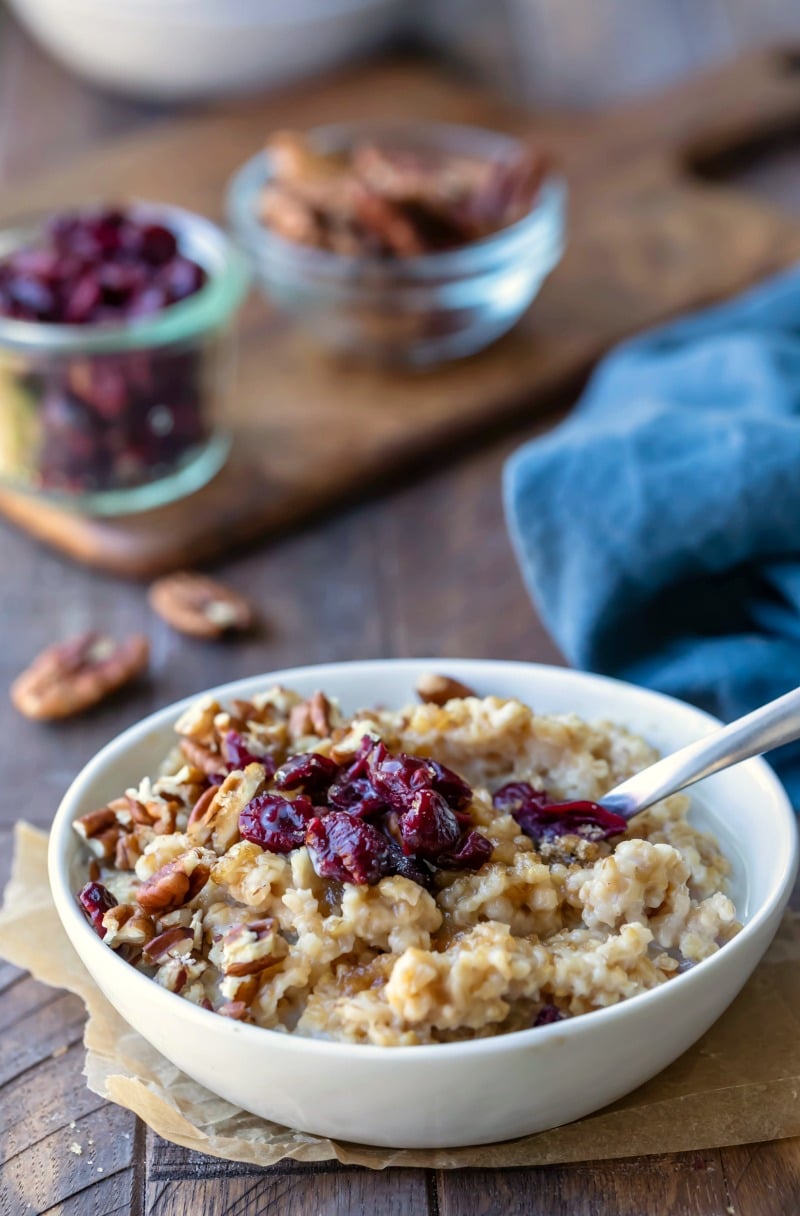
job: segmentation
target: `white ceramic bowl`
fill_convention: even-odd
[[[211,1090],[257,1114],[300,1129],[345,1140],[397,1147],[458,1146],[517,1137],[577,1119],[624,1095],[665,1067],[700,1037],[734,999],[769,944],[791,890],[797,863],[797,834],[792,807],[768,764],[756,759],[706,780],[694,793],[694,820],[714,830],[735,865],[732,891],[745,928],[718,954],[663,986],[609,1008],[576,1019],[495,1038],[441,1045],[387,1048],[310,1040],[231,1021],[186,1002],[153,983],[104,946],[80,913],[74,895],[86,878],[72,821],[155,769],[172,742],[172,723],[190,699],[157,712],[107,745],[73,782],[56,815],[50,839],[49,868],[55,903],[70,940],[97,983],[122,1016],[172,1062]],[[684,744],[718,726],[714,719],[676,700],[605,678],[535,665],[485,661],[397,660],[310,667],[241,680],[213,691],[221,698],[248,697],[277,680],[307,695],[320,687],[340,697],[346,711],[377,703],[399,706],[412,699],[415,680],[423,670],[442,669],[484,694],[516,695],[541,711],[574,711],[591,720],[607,718],[626,724],[666,751]]]
[[[402,17],[402,0],[219,0],[8,0],[20,19],[48,51],[76,72],[105,87],[165,100],[205,97],[280,86],[332,67],[374,46],[393,32]]]

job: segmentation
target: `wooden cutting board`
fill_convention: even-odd
[[[753,54],[656,97],[595,114],[524,113],[478,91],[426,62],[386,61],[283,95],[195,115],[101,147],[86,158],[3,195],[2,212],[52,208],[98,196],[118,198],[130,195],[173,202],[221,218],[225,183],[237,165],[260,146],[271,129],[360,116],[458,120],[541,136],[558,154],[572,187],[568,253],[517,330],[479,356],[424,374],[389,374],[337,362],[311,348],[300,331],[271,313],[261,298],[252,298],[242,317],[242,356],[239,378],[229,406],[235,444],[230,462],[211,484],[186,500],[148,513],[113,520],[81,518],[7,492],[0,493],[0,511],[27,531],[85,563],[136,578],[212,558],[384,484],[389,476],[450,456],[462,446],[566,401],[601,354],[624,336],[688,308],[720,299],[800,256],[800,223],[740,193],[695,175],[694,169],[715,166],[731,152],[800,128],[800,73],[797,55],[776,52]]]

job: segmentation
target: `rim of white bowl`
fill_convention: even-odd
[[[154,1012],[183,1016],[213,1034],[241,1035],[255,1047],[266,1042],[291,1052],[346,1056],[354,1053],[359,1059],[431,1061],[446,1056],[503,1053],[554,1037],[581,1034],[584,1028],[612,1022],[630,1010],[658,1000],[660,993],[675,991],[678,984],[688,1000],[693,989],[720,961],[731,957],[790,896],[798,863],[798,828],[793,808],[778,777],[762,757],[743,762],[770,788],[784,814],[789,846],[772,884],[771,893],[732,940],[718,952],[665,984],[598,1010],[551,1024],[479,1039],[411,1046],[382,1046],[312,1038],[233,1021],[194,1004],[160,986],[110,950],[88,924],[71,889],[66,858],[76,806],[83,790],[117,753],[150,730],[164,727],[201,696],[212,695],[218,699],[234,696],[245,684],[287,682],[298,676],[312,676],[321,686],[339,673],[356,669],[378,677],[388,669],[412,673],[446,667],[456,676],[532,672],[545,679],[587,681],[598,687],[631,689],[657,708],[665,703],[695,717],[698,724],[712,729],[722,725],[719,719],[679,699],[610,677],[542,664],[500,660],[442,658],[438,657],[353,661],[295,667],[239,679],[195,693],[157,711],[120,733],[100,750],[77,775],[63,797],[52,823],[48,848],[48,874],[57,912],[70,939],[70,925],[81,942],[81,948],[94,958],[100,971],[105,967],[124,969],[124,979],[135,987]]]
[[[392,11],[402,12],[402,0],[337,0],[329,6],[328,0],[314,0],[288,8],[277,4],[269,11],[265,11],[260,0],[249,0],[236,6],[228,6],[223,3],[206,3],[198,6],[191,0],[120,0],[112,6],[114,12],[109,12],[109,5],[98,0],[71,0],[72,9],[83,8],[85,12],[99,12],[102,8],[104,21],[121,20],[128,23],[137,21],[162,26],[165,21],[189,21],[211,29],[250,26],[266,29],[301,29],[316,21],[330,21],[387,10],[387,18]],[[21,9],[41,6],[41,0],[12,0]]]

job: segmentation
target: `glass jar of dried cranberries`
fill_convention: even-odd
[[[229,447],[220,412],[234,367],[235,333],[232,322],[249,284],[245,263],[225,234],[207,219],[173,207],[135,202],[123,208],[86,208],[41,221],[6,227],[0,234],[0,483],[13,489],[35,492],[89,513],[116,514],[150,508],[193,491],[210,479],[223,463]]]

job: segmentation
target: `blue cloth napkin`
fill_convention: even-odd
[[[733,302],[693,315],[625,343],[600,364],[576,410],[561,426],[517,451],[505,468],[504,493],[511,535],[528,588],[545,623],[572,664],[671,693],[729,721],[800,684],[800,267],[767,281]],[[800,747],[792,745],[770,755],[797,808],[800,804]]]

